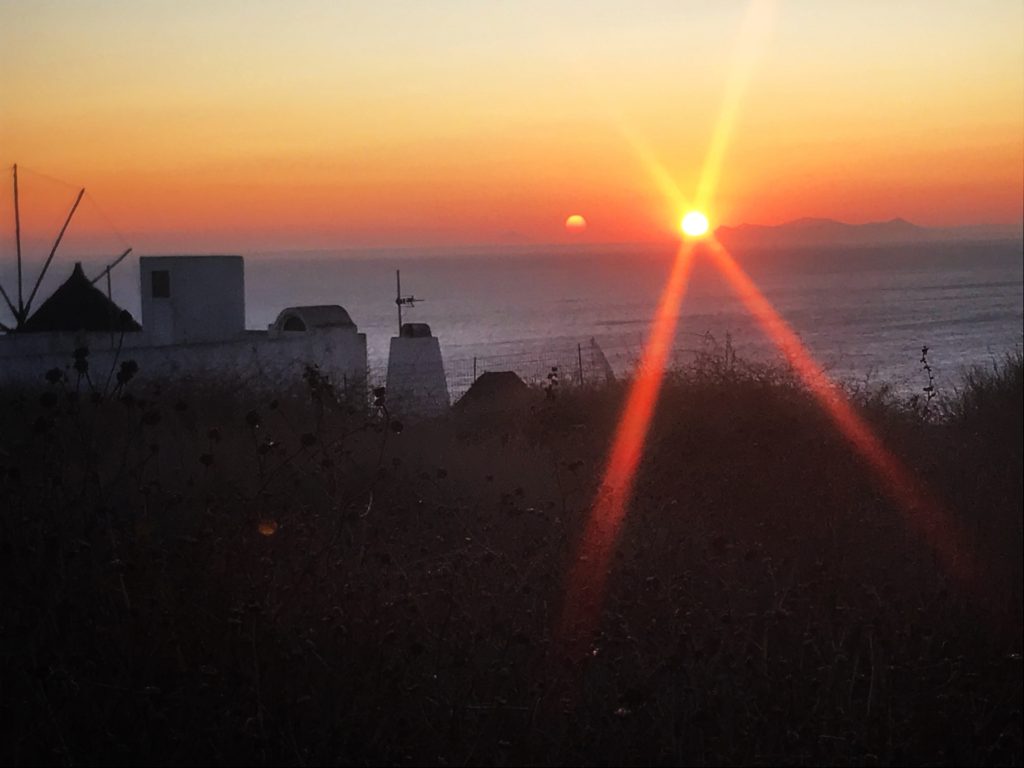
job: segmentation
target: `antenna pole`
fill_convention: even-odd
[[[407,304],[411,307],[415,307],[415,302],[421,300],[412,295],[403,297],[401,292],[400,271],[396,269],[396,298],[395,302],[397,307],[398,312],[399,336],[401,336],[402,326],[402,306]]]
[[[21,248],[20,225],[19,192],[17,164],[13,164],[13,185],[16,241],[17,265],[18,289],[18,307],[19,311],[16,315],[20,325],[24,312],[24,308],[22,290],[22,257]]]
[[[32,302],[56,252],[70,222],[85,193],[84,186],[80,191],[60,231],[45,263],[37,279],[34,287],[25,306],[22,311],[23,316],[27,316]]]

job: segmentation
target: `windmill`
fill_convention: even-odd
[[[0,321],[0,330],[7,332],[16,332],[22,329],[31,314],[33,301],[72,220],[86,192],[84,187],[80,189],[44,263],[27,299],[24,298],[23,263],[21,240],[21,228],[19,198],[18,165],[13,164],[13,191],[17,269],[17,305],[0,283],[0,293],[14,319],[14,326],[10,327]],[[122,254],[91,280],[89,284],[94,284],[105,275],[108,299],[111,293],[110,272],[131,253],[132,248],[128,247]]]

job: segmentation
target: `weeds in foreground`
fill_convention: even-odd
[[[567,574],[625,393],[621,387],[533,395],[500,411],[402,426],[388,416],[384,391],[369,409],[345,400],[316,369],[307,369],[303,387],[265,398],[240,387],[143,386],[132,377],[114,394],[94,398],[87,384],[55,378],[40,392],[6,395],[0,415],[0,571],[5,584],[0,643],[2,762],[503,763],[1021,763],[1021,359],[967,377],[954,401],[927,420],[879,401],[866,414],[896,452],[950,504],[991,566],[984,579],[995,613],[948,578],[789,373],[711,355],[667,380],[612,569],[602,622],[577,657],[554,641]]]
[[[973,366],[962,372],[961,383],[956,389],[955,394],[944,407],[945,417],[960,422],[965,422],[975,418],[990,418],[1000,415],[1009,420],[1020,414],[1021,402],[1016,396],[1024,386],[1024,353],[1019,349],[994,360],[989,367]]]

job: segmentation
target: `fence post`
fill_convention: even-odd
[[[472,380],[475,384],[477,377],[477,358],[475,355],[473,358],[473,375]]]

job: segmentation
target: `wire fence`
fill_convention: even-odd
[[[483,373],[511,371],[529,385],[545,387],[555,385],[560,388],[600,386],[632,375],[642,359],[643,337],[632,337],[615,337],[599,340],[595,337],[579,340],[564,339],[515,342],[508,345],[521,347],[517,351],[498,354],[445,356],[443,360],[446,383],[452,404],[460,398]],[[709,334],[695,335],[672,349],[667,367],[676,368],[692,363],[699,355],[719,346],[718,341]],[[385,386],[388,372],[386,362],[370,366],[369,381],[371,387]]]

